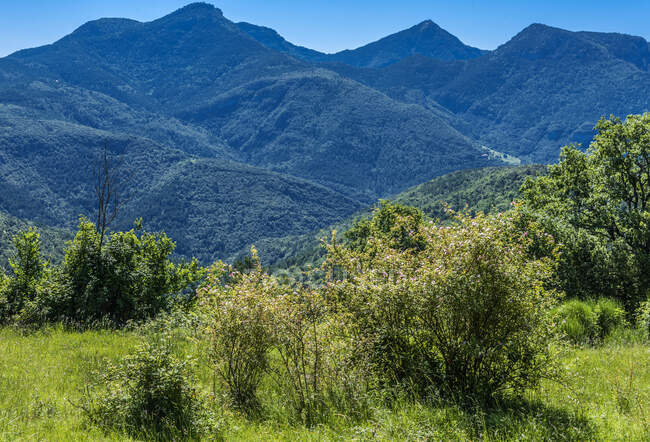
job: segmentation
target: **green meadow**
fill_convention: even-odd
[[[219,420],[218,437],[228,440],[558,440],[648,440],[650,436],[650,347],[629,331],[612,337],[600,347],[576,347],[566,351],[562,359],[566,379],[562,381],[545,381],[537,388],[527,392],[519,399],[502,403],[492,409],[468,410],[462,407],[439,403],[424,404],[404,399],[385,407],[379,400],[372,405],[368,418],[360,422],[348,422],[345,417],[332,416],[327,423],[308,428],[283,418],[284,410],[275,404],[272,386],[263,385],[260,395],[264,410],[259,417],[249,418],[220,406],[218,398],[212,403]],[[84,391],[108,361],[115,362],[134,349],[143,337],[137,332],[104,330],[76,332],[54,327],[31,333],[9,328],[0,330],[0,439],[10,441],[31,441],[132,440],[123,433],[106,432],[88,424],[82,412],[77,406]],[[210,392],[212,388],[208,368],[197,362],[196,367],[201,389]]]

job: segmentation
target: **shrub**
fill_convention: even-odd
[[[24,325],[39,325],[47,322],[62,321],[73,323],[93,324],[100,322],[122,325],[131,320],[147,320],[162,312],[193,299],[195,289],[204,274],[197,262],[175,264],[168,260],[176,245],[163,233],[152,233],[141,231],[140,223],[134,231],[113,233],[109,240],[100,245],[100,235],[93,224],[82,219],[76,236],[67,246],[64,261],[61,266],[52,267],[41,261],[39,235],[33,228],[14,237],[16,256],[9,261],[13,271],[13,277],[7,278],[3,275],[0,281],[0,321]]]
[[[642,332],[646,338],[650,339],[650,299],[641,303],[636,313],[636,317],[637,325]]]
[[[57,268],[47,267],[44,271],[42,277],[38,282],[33,296],[25,300],[21,310],[13,316],[12,320],[14,324],[24,327],[39,327],[58,319],[64,319],[57,316],[58,312],[58,308],[67,298],[67,294],[64,287],[61,282],[60,273]]]
[[[414,207],[395,204],[382,200],[371,218],[360,218],[350,229],[345,232],[345,237],[352,249],[363,251],[367,245],[370,238],[382,238],[392,248],[400,250],[423,250],[426,245],[425,239],[419,231],[424,219],[424,215],[422,211]]]
[[[572,297],[585,299],[595,292],[621,301],[628,312],[632,312],[644,298],[650,283],[650,230],[647,225],[650,218],[650,194],[646,190],[650,182],[647,171],[650,167],[650,112],[642,115],[629,115],[624,122],[612,116],[608,119],[602,118],[595,127],[597,134],[585,153],[573,145],[563,147],[559,163],[548,166],[548,175],[527,179],[522,188],[525,209],[564,245],[558,275],[563,291]]]
[[[6,275],[2,269],[0,269],[0,324],[6,321],[9,316],[8,291],[11,279]]]
[[[109,365],[106,372],[102,377],[102,390],[92,397],[88,392],[82,406],[91,422],[106,429],[118,429],[136,437],[142,436],[169,439],[179,439],[196,438],[210,429],[209,415],[199,393],[193,386],[195,382],[191,375],[188,361],[174,356],[168,343],[154,341],[142,345],[135,353],[126,357],[117,365]]]
[[[406,235],[423,238],[423,247],[401,248],[394,240],[370,233],[363,249],[345,247],[333,241],[328,250],[329,279],[327,291],[359,355],[365,357],[385,384],[414,386],[419,393],[441,387],[444,393],[459,396],[464,399],[486,400],[507,390],[517,392],[537,383],[550,367],[552,361],[551,344],[553,333],[550,311],[555,302],[555,295],[544,288],[544,282],[551,275],[552,265],[549,259],[528,260],[525,253],[529,240],[526,234],[518,233],[508,217],[478,215],[475,219],[461,214],[452,226],[437,226],[423,221],[412,228],[412,218],[398,215],[392,219],[397,225],[390,230],[402,231],[398,225],[404,221]]]
[[[325,396],[331,386],[327,384],[331,377],[330,368],[331,347],[332,337],[326,319],[327,313],[325,303],[320,292],[304,288],[293,289],[286,287],[284,293],[278,297],[273,306],[273,334],[280,363],[270,368],[288,400],[290,406],[301,421],[308,425],[313,425],[323,418],[327,407]]]
[[[56,312],[56,306],[65,296],[58,269],[42,261],[40,251],[40,237],[34,228],[20,233],[14,237],[15,255],[10,261],[14,277],[8,277],[4,274],[0,275],[0,321],[23,326],[39,326],[49,321]]]
[[[344,410],[358,414],[363,407],[359,388],[349,381],[358,379],[340,349],[347,344],[335,340],[327,303],[321,291],[298,285],[290,285],[262,271],[255,249],[253,249],[250,264],[240,271],[218,262],[209,271],[206,285],[199,290],[199,306],[209,344],[209,354],[216,378],[224,384],[232,404],[247,412],[255,412],[260,405],[257,399],[257,391],[265,375],[273,379],[280,392],[279,397],[283,409],[289,411],[291,418],[310,426],[323,421],[335,403],[339,412]]]
[[[611,334],[615,329],[626,326],[626,313],[621,303],[613,299],[601,298],[596,303],[593,310],[597,317],[597,322],[599,337],[603,339]]]
[[[216,263],[209,269],[206,283],[198,292],[200,309],[205,325],[204,329],[209,345],[208,353],[211,361],[214,373],[225,385],[232,403],[237,407],[247,411],[253,411],[258,405],[256,391],[269,365],[269,351],[274,343],[272,328],[274,327],[271,308],[274,301],[282,292],[282,288],[275,279],[263,273],[254,248],[252,253],[255,266],[246,273],[242,273],[220,262]]]
[[[586,302],[578,300],[571,300],[559,306],[555,311],[561,332],[573,343],[578,344],[593,343],[599,334],[598,317],[590,305]]]

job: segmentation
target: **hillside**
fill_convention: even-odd
[[[464,134],[493,149],[511,154],[529,162],[552,162],[557,160],[561,146],[573,142],[586,146],[593,135],[593,126],[600,117],[612,114],[622,117],[650,109],[650,80],[648,43],[642,38],[619,34],[572,32],[534,23],[496,50],[476,59],[450,62],[422,56],[410,57],[380,70],[331,67],[344,75],[350,76],[399,100],[417,103],[434,110],[442,106],[458,118],[447,120]]]
[[[285,236],[289,232],[296,234],[304,234],[341,220],[362,207],[358,201],[346,197],[325,187],[297,178],[243,165],[229,164],[210,159],[189,159],[174,164],[152,182],[147,192],[142,192],[127,205],[121,218],[125,223],[142,216],[146,223],[146,227],[151,230],[164,230],[178,245],[176,252],[184,256],[195,256],[207,265],[218,258],[224,259],[244,247],[257,242]]]
[[[44,224],[74,229],[79,215],[91,215],[95,212],[96,200],[93,188],[93,167],[103,146],[123,160],[122,173],[132,176],[123,191],[123,198],[128,201],[113,227],[129,229],[136,218],[143,217],[146,228],[164,230],[178,242],[178,252],[187,256],[199,256],[206,262],[225,257],[254,240],[284,235],[288,232],[304,233],[325,226],[346,216],[361,207],[360,203],[327,188],[295,178],[223,159],[194,157],[179,150],[171,149],[144,138],[116,134],[58,121],[18,119],[0,130],[0,207],[23,218]]]
[[[341,220],[376,198],[458,168],[500,163],[432,111],[390,99],[378,91],[260,44],[210,5],[197,2],[147,24],[127,19],[101,19],[88,23],[52,45],[17,52],[0,60],[0,209],[18,217],[57,227],[73,228],[79,216],[92,214],[94,205],[91,166],[104,144],[113,155],[121,156],[134,177],[122,191],[130,200],[114,227],[129,228],[133,220],[142,215],[146,226],[167,231],[177,241],[180,254],[198,256],[207,261],[227,257],[246,245],[267,238],[303,234]]]
[[[477,144],[463,136],[441,119],[421,107],[397,102],[376,91],[326,70],[319,69],[252,82],[217,97],[209,104],[180,115],[182,119],[207,128],[218,127],[224,140],[239,153],[240,160],[257,166],[310,179],[369,202],[382,195],[393,193],[441,174],[462,168],[500,163],[487,157]]]
[[[464,170],[447,174],[411,188],[401,193],[389,198],[390,201],[419,208],[430,218],[446,221],[450,218],[444,208],[447,204],[452,210],[461,211],[466,208],[472,212],[499,212],[509,209],[511,202],[519,197],[519,189],[527,177],[532,177],[546,173],[546,166],[538,165],[524,165],[526,166],[494,167]],[[318,265],[324,255],[324,251],[320,244],[322,239],[329,239],[332,230],[337,230],[337,237],[342,237],[343,233],[350,228],[355,220],[369,215],[371,208],[366,207],[343,221],[306,235],[295,235],[277,239],[258,241],[255,245],[260,251],[261,258],[279,272],[289,271],[295,274],[307,265]],[[246,255],[246,250],[241,250],[238,256]]]
[[[419,208],[430,218],[445,220],[449,218],[443,207],[446,203],[453,211],[461,211],[466,207],[472,212],[502,212],[508,210],[512,201],[520,196],[519,189],[527,177],[532,177],[546,173],[546,166],[538,165],[528,165],[526,166],[476,169],[454,172],[437,178],[409,189],[392,198],[394,202]]]

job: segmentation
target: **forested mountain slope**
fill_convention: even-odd
[[[74,226],[79,215],[90,215],[94,209],[91,167],[102,147],[123,159],[133,177],[124,191],[130,199],[115,227],[126,228],[137,217],[179,239],[179,252],[208,260],[230,256],[248,244],[301,234],[339,222],[378,198],[397,194],[407,188],[455,170],[504,164],[491,150],[506,152],[529,162],[555,162],[562,144],[590,140],[593,126],[601,115],[637,113],[650,108],[649,46],[645,39],[623,35],[565,31],[542,25],[530,26],[493,52],[470,48],[429,20],[353,51],[327,55],[289,43],[273,30],[246,23],[232,23],[212,4],[194,3],[150,23],[124,19],[102,19],[90,22],[51,45],[17,52],[0,60],[0,210],[20,218],[66,228]],[[470,195],[456,195],[459,201]]]
[[[289,232],[307,232],[336,221],[361,207],[360,203],[330,189],[288,176],[221,159],[193,157],[181,151],[159,145],[148,139],[115,134],[59,121],[22,120],[21,125],[2,128],[0,141],[0,206],[25,218],[47,224],[74,227],[79,214],[94,214],[96,199],[93,188],[93,167],[104,144],[123,160],[122,173],[131,176],[123,190],[123,198],[128,201],[113,227],[129,229],[136,218],[144,217],[146,227],[168,231],[178,242],[178,252],[188,256],[197,255],[207,261],[226,256],[253,240],[270,236],[282,236]]]
[[[650,80],[648,43],[643,38],[626,35],[585,32],[571,32],[534,23],[494,51],[475,59],[449,62],[422,56],[409,57],[383,69],[361,69],[343,66],[329,67],[383,91],[393,98],[437,110],[442,106],[458,118],[447,120],[466,135],[496,150],[506,152],[529,162],[553,162],[557,160],[561,146],[572,142],[587,145],[592,136],[595,123],[601,116],[617,115],[621,117],[650,110]]]
[[[378,196],[396,192],[407,186],[422,182],[432,176],[467,167],[472,167],[499,162],[490,159],[478,145],[460,134],[442,119],[418,106],[397,102],[374,90],[326,70],[313,70],[252,82],[216,97],[209,105],[181,114],[184,120],[208,128],[220,128],[219,134],[232,148],[237,150],[241,160],[251,164],[311,179],[370,202]]]
[[[224,17],[220,11],[208,4],[193,4],[153,22],[141,23],[124,19],[103,19],[88,23],[53,45],[19,52],[10,56],[5,63],[12,66],[8,91],[4,92],[4,103],[51,109],[67,120],[97,128],[123,132],[135,127],[145,129],[139,133],[169,146],[205,156],[220,156],[321,182],[371,199],[452,170],[489,164],[478,145],[460,134],[437,115],[420,107],[408,107],[360,84],[263,46]],[[154,120],[181,133],[165,138],[138,120]],[[100,122],[84,115],[86,110],[108,102],[115,99]],[[390,176],[385,161],[402,170],[411,170],[414,163],[421,168],[409,174],[411,181],[402,183],[402,175]],[[355,176],[336,172],[332,162],[348,171],[355,171]],[[33,86],[33,78],[46,85],[39,88]]]
[[[390,201],[419,208],[431,219],[445,222],[449,220],[449,216],[445,209],[445,205],[457,212],[467,209],[471,212],[502,212],[509,209],[512,201],[520,196],[519,189],[527,177],[534,177],[546,173],[546,165],[525,165],[521,166],[490,167],[453,172],[436,178],[428,182],[415,186],[389,198]],[[289,268],[293,271],[307,264],[316,264],[324,254],[324,250],[320,245],[321,240],[330,238],[332,230],[336,230],[339,238],[351,227],[356,218],[370,215],[371,207],[366,207],[345,220],[306,235],[294,235],[279,239],[263,240],[255,243],[263,260],[278,269]],[[239,252],[240,257],[246,253],[245,249]]]
[[[17,52],[0,61],[0,210],[49,225],[72,228],[80,215],[92,215],[95,206],[92,167],[104,145],[111,155],[122,159],[126,173],[134,175],[122,191],[129,200],[113,227],[127,229],[135,218],[143,216],[146,227],[167,230],[178,242],[178,253],[198,256],[206,261],[226,257],[253,241],[292,234],[304,234],[342,219],[376,198],[451,170],[500,163],[434,113],[421,107],[398,102],[371,88],[262,45],[224,17],[221,11],[208,4],[192,4],[151,23],[123,19],[101,19],[88,23],[52,45]]]

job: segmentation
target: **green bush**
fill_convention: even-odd
[[[616,330],[622,328],[627,324],[625,311],[620,302],[607,298],[601,298],[596,301],[588,301],[572,300],[562,304],[555,311],[560,330],[569,341],[575,344],[596,344],[601,343]]]
[[[557,278],[560,287],[569,297],[586,300],[595,293],[619,300],[630,314],[645,297],[647,289],[650,285],[650,230],[647,225],[650,218],[650,193],[646,190],[649,184],[647,171],[650,166],[650,144],[647,137],[650,132],[650,112],[642,115],[629,115],[624,122],[615,117],[603,118],[596,125],[597,134],[585,153],[574,145],[563,147],[559,163],[549,166],[547,175],[526,181],[522,187],[523,207],[535,222],[539,223],[546,232],[552,234],[563,247]]]
[[[283,289],[275,278],[263,273],[254,248],[252,258],[255,264],[247,273],[242,273],[218,261],[209,269],[205,285],[198,290],[198,303],[203,321],[209,356],[215,378],[219,378],[225,385],[231,401],[234,406],[249,412],[258,408],[257,390],[269,364],[269,352],[274,343],[273,334],[273,320],[271,306]]]
[[[551,260],[527,260],[528,236],[516,230],[507,216],[459,216],[452,226],[439,226],[423,221],[413,224],[413,214],[397,211],[391,229],[377,228],[375,232],[371,222],[363,248],[352,248],[333,242],[329,247],[327,293],[339,315],[338,321],[347,327],[346,335],[353,340],[358,357],[364,357],[384,384],[413,386],[419,393],[441,388],[443,393],[471,400],[486,400],[506,391],[521,392],[528,386],[535,385],[552,365],[552,343],[553,333],[550,311],[555,302],[555,295],[545,289],[544,283],[552,272]],[[402,231],[406,237],[420,239],[414,247],[404,247]],[[400,233],[398,242],[393,235],[385,235],[386,231]]]
[[[352,227],[344,233],[350,248],[363,251],[372,237],[384,239],[392,248],[400,250],[423,250],[426,245],[425,239],[419,232],[419,226],[424,222],[424,215],[422,211],[414,207],[395,204],[382,200],[374,212],[372,217],[358,219]]]
[[[38,326],[47,322],[52,316],[54,304],[65,296],[59,277],[60,273],[56,267],[52,267],[42,260],[40,250],[40,236],[34,228],[20,233],[13,238],[15,254],[10,263],[13,275],[9,277],[3,273],[0,277],[0,322],[10,322],[17,325],[26,326]]]
[[[34,228],[29,229],[13,237],[15,253],[9,261],[13,274],[11,278],[4,278],[2,290],[3,313],[2,322],[11,321],[24,310],[25,304],[36,300],[39,286],[46,270],[46,264],[42,261],[40,249],[40,236]]]
[[[188,361],[174,356],[168,343],[154,341],[142,345],[135,353],[126,357],[117,365],[109,365],[106,371],[101,377],[100,389],[95,394],[87,393],[82,408],[91,422],[105,429],[115,429],[124,431],[133,436],[158,439],[181,439],[196,438],[210,430],[212,423],[206,407],[198,391],[194,389],[195,381],[192,377]]]
[[[627,323],[625,317],[626,317],[626,313],[621,303],[613,299],[601,298],[595,304],[593,310],[597,317],[597,325],[600,339],[603,339],[611,334],[616,328],[624,327]]]
[[[122,325],[131,320],[148,320],[163,311],[168,311],[175,305],[183,304],[194,298],[194,291],[204,273],[197,262],[175,264],[168,260],[176,245],[163,233],[151,233],[143,231],[139,225],[135,230],[114,233],[100,245],[100,235],[92,223],[82,220],[75,238],[68,244],[63,263],[56,267],[49,266],[41,260],[39,235],[33,228],[14,237],[16,255],[10,262],[13,272],[12,277],[0,279],[0,321],[24,325],[38,325],[48,322],[62,321],[77,324],[92,324],[100,322]]]
[[[578,300],[571,300],[559,306],[555,311],[560,330],[572,343],[579,344],[593,343],[599,334],[598,317],[590,305],[586,302]]]
[[[0,324],[6,322],[9,315],[8,292],[11,279],[6,275],[2,269],[0,269]]]
[[[264,378],[272,381],[279,393],[276,400],[289,420],[301,422],[310,426],[325,421],[332,410],[360,417],[367,408],[364,399],[363,382],[345,350],[348,344],[343,338],[337,340],[326,300],[322,291],[295,284],[291,285],[263,272],[254,248],[250,264],[240,271],[219,261],[209,270],[206,284],[199,290],[198,304],[215,378],[223,384],[233,406],[250,413],[259,411],[261,405],[256,394]]]
[[[650,299],[641,303],[636,313],[636,317],[637,325],[642,332],[646,338],[650,339]]]

